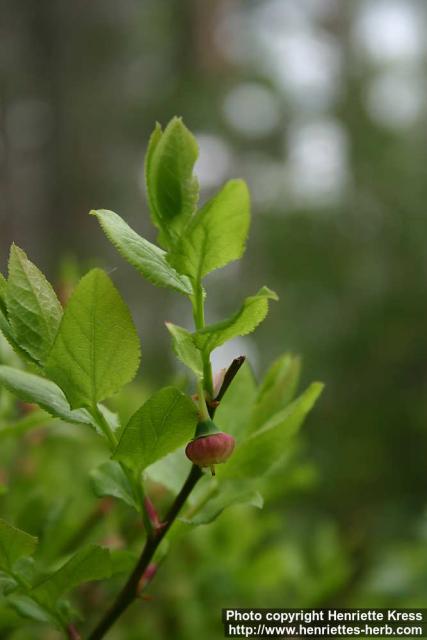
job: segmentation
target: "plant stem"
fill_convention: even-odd
[[[76,627],[72,624],[69,624],[67,628],[67,634],[69,639],[72,640],[81,640],[81,636]]]
[[[193,314],[196,330],[202,330],[205,326],[203,289],[199,280],[194,286],[194,295],[192,299],[193,309]],[[209,356],[202,354],[203,362],[203,386],[209,398],[213,398],[213,384],[212,369]]]
[[[112,451],[117,447],[118,442],[116,436],[102,413],[99,409],[97,405],[94,405],[92,409],[92,415],[96,421],[99,427],[104,434],[108,440]]]
[[[88,640],[101,640],[117,620],[126,610],[138,595],[138,585],[144,573],[152,559],[156,550],[172,525],[190,493],[203,474],[200,468],[194,464],[180,492],[176,497],[166,517],[165,526],[156,532],[156,536],[147,538],[146,542],[138,562],[124,587],[109,610],[89,637]]]
[[[202,381],[198,381],[197,386],[198,398],[198,402],[200,417],[202,421],[206,421],[210,418],[207,407],[205,397]]]

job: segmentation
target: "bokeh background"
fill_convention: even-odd
[[[149,617],[155,637],[199,637],[221,638],[216,605],[304,606],[334,603],[358,606],[376,604],[417,606],[427,599],[427,408],[427,294],[427,6],[424,0],[129,0],[56,1],[2,0],[0,42],[1,93],[0,132],[0,260],[4,271],[10,244],[14,239],[49,276],[58,283],[96,263],[111,271],[132,309],[143,342],[143,377],[149,385],[168,380],[176,370],[162,320],[190,321],[189,311],[181,300],[144,282],[112,249],[87,211],[93,208],[113,209],[150,240],[156,236],[148,217],[143,184],[143,160],[148,138],[156,120],[164,124],[177,113],[198,138],[201,153],[196,169],[205,199],[229,177],[246,178],[253,198],[253,224],[245,260],[211,276],[208,315],[211,322],[237,307],[241,299],[267,283],[281,298],[254,338],[248,337],[216,355],[218,367],[237,353],[246,352],[259,375],[271,359],[288,350],[303,355],[303,383],[318,378],[326,383],[326,391],[304,430],[304,465],[292,481],[275,478],[289,489],[283,494],[278,490],[264,513],[224,514],[212,531],[195,532],[194,541],[172,560]],[[265,548],[275,539],[278,551],[254,557],[253,549]],[[236,538],[236,522],[247,534]],[[204,571],[193,568],[205,561]]]

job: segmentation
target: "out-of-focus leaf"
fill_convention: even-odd
[[[238,446],[227,463],[218,466],[218,476],[222,478],[251,478],[262,475],[272,469],[286,453],[290,442],[299,430],[307,414],[312,408],[323,388],[322,383],[314,383],[293,402],[284,409],[272,417],[267,423]]]
[[[267,287],[263,287],[256,295],[246,298],[240,310],[232,316],[224,321],[206,327],[193,334],[195,343],[197,347],[206,353],[209,353],[227,341],[238,336],[242,336],[252,332],[264,319],[268,312],[268,300],[278,300],[277,295]]]
[[[227,508],[241,504],[246,504],[261,509],[263,508],[263,499],[260,493],[249,486],[246,482],[235,483],[225,483],[219,487],[217,494],[213,497],[199,510],[193,515],[191,515],[191,508],[188,514],[180,519],[187,524],[194,525],[202,525],[211,523]]]
[[[6,295],[8,320],[13,332],[13,336],[19,346],[40,364],[44,363],[53,345],[62,316],[62,308],[52,287],[43,274],[27,257],[24,251],[12,244],[9,262],[9,274]]]
[[[185,454],[182,447],[164,457],[152,464],[146,469],[145,474],[150,480],[162,485],[176,495],[181,488],[191,469],[191,463]],[[189,501],[191,502],[192,498],[192,494],[190,494]]]
[[[25,618],[54,626],[58,626],[60,623],[56,615],[52,613],[30,596],[22,594],[14,594],[8,598],[8,601],[19,615]]]
[[[112,565],[109,549],[94,545],[89,545],[79,551],[57,571],[49,576],[34,588],[30,594],[36,601],[44,606],[51,608],[55,607],[58,600],[65,594],[80,584],[91,581],[95,581],[105,579],[110,577],[112,572]]]
[[[119,460],[137,472],[141,472],[148,466],[187,442],[193,437],[197,419],[197,411],[193,402],[179,390],[172,387],[167,387],[154,394],[131,418],[124,430],[114,455],[115,460]]]
[[[92,269],[79,283],[68,303],[53,347],[45,368],[49,377],[63,389],[72,409],[83,407],[93,408],[98,402],[113,394],[132,379],[136,373],[140,357],[140,348],[139,339],[128,308],[109,278],[104,272],[98,269]]]
[[[239,438],[248,430],[251,412],[256,396],[256,384],[251,367],[246,360],[240,369],[229,387],[216,412],[215,419],[216,424],[227,433]]]
[[[230,180],[220,192],[209,201],[204,206],[191,220],[169,258],[171,263],[179,273],[186,274],[195,282],[199,282],[205,275],[241,257],[243,253],[248,232],[250,219],[250,209],[249,193],[244,180]]]
[[[264,424],[269,418],[287,405],[292,399],[296,391],[299,379],[301,366],[300,358],[289,354],[285,354],[274,362],[266,374],[260,386],[254,408],[252,413],[250,430],[255,430]]]
[[[115,549],[110,551],[111,560],[112,564],[112,576],[118,574],[128,574],[134,567],[138,559],[138,555],[131,551],[124,549]]]
[[[37,538],[11,525],[0,518],[0,568],[7,572],[11,572],[15,563],[21,558],[30,555],[34,552],[38,542]]]
[[[165,251],[138,235],[121,217],[112,211],[104,210],[91,211],[91,214],[96,216],[105,234],[125,260],[137,269],[148,281],[157,286],[170,288],[187,295],[192,294],[192,287],[188,278],[177,273],[167,260]]]

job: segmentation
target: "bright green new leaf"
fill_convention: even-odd
[[[99,497],[112,496],[123,501],[134,509],[139,510],[129,479],[120,464],[114,460],[110,460],[101,465],[91,472],[91,476],[95,495]]]
[[[218,427],[238,438],[242,437],[247,431],[250,420],[251,413],[256,397],[256,384],[252,370],[247,360],[240,369],[229,387],[216,412],[215,421]]]
[[[244,251],[250,220],[250,202],[248,188],[243,180],[231,180],[191,220],[169,258],[171,263],[179,273],[186,274],[195,282],[199,282],[205,275],[241,257]]]
[[[181,119],[175,117],[169,122],[163,133],[158,123],[151,137],[148,148],[145,163],[145,174],[149,206],[154,225],[159,229],[162,242],[169,247],[173,246],[181,234],[187,222],[192,215],[196,208],[199,194],[198,182],[193,173],[193,168],[198,156],[198,148],[195,138],[184,125]]]
[[[63,595],[82,583],[110,578],[112,571],[112,565],[109,550],[105,548],[94,545],[88,545],[79,551],[57,571],[49,576],[33,589],[30,595],[39,603],[49,608],[54,608],[57,602]]]
[[[21,530],[16,528],[0,518],[0,569],[7,573],[11,572],[15,563],[22,557],[32,555],[36,547],[38,542],[37,538]]]
[[[36,404],[47,411],[50,415],[60,418],[67,422],[82,424],[92,424],[91,416],[83,409],[72,411],[66,398],[63,392],[56,384],[49,380],[28,372],[8,366],[2,365],[0,368],[0,384],[16,395],[22,401]]]
[[[50,378],[62,388],[72,408],[88,407],[92,409],[98,402],[113,394],[134,377],[138,367],[140,356],[140,348],[138,336],[128,308],[109,278],[104,272],[98,269],[94,269],[82,278],[70,299],[64,313],[58,334],[46,365],[46,371]]]
[[[197,411],[193,402],[179,390],[172,387],[166,387],[153,395],[131,418],[123,433],[114,455],[115,459],[120,461],[139,473],[157,460],[168,454],[187,442],[193,437],[197,420]]]
[[[116,213],[106,210],[99,210],[89,212],[96,216],[105,234],[125,260],[133,266],[148,280],[153,284],[157,286],[171,288],[183,294],[190,295],[192,291],[191,284],[187,277],[179,274],[169,263],[166,259],[166,253],[161,249],[140,236]]]
[[[174,351],[179,360],[189,368],[199,377],[203,377],[203,363],[201,351],[195,346],[192,334],[185,329],[171,323],[166,323],[166,326],[172,337]]]
[[[15,339],[19,346],[40,364],[44,363],[50,351],[56,336],[62,315],[62,308],[52,287],[41,272],[27,257],[24,251],[12,244],[9,262],[9,274],[6,295],[8,318]]]
[[[312,408],[323,388],[322,383],[314,383],[293,402],[284,409],[275,415],[259,430],[255,432],[247,439],[237,447],[230,459],[227,463],[218,467],[218,476],[223,478],[244,477],[251,478],[263,475],[273,468],[287,452],[291,442],[301,426],[306,416]]]
[[[195,344],[200,349],[208,354],[216,348],[232,338],[245,335],[253,331],[264,319],[268,312],[268,300],[278,300],[278,295],[265,286],[255,295],[247,298],[238,312],[224,321],[206,327],[193,334]]]
[[[259,389],[255,405],[253,409],[250,428],[252,431],[262,426],[269,418],[287,405],[292,399],[296,391],[299,379],[301,367],[301,363],[300,358],[289,354],[284,354],[273,363],[265,376]]]

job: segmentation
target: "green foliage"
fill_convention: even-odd
[[[109,550],[105,548],[94,545],[88,545],[80,550],[58,570],[44,580],[35,587],[31,594],[35,600],[49,608],[54,607],[62,596],[77,586],[85,582],[99,580],[107,578],[111,576],[112,568]]]
[[[166,251],[142,238],[111,210],[91,211],[121,255],[153,284],[185,294],[191,303],[195,327],[193,332],[170,322],[166,323],[176,357],[194,373],[197,391],[195,401],[176,387],[166,387],[152,394],[130,418],[131,408],[141,404],[138,386],[138,405],[123,390],[118,406],[127,409],[119,415],[101,403],[134,379],[140,359],[140,344],[129,310],[108,276],[98,268],[90,271],[79,281],[63,311],[50,284],[20,249],[12,247],[8,281],[0,276],[0,330],[23,360],[16,358],[0,365],[0,420],[7,414],[0,430],[2,443],[55,418],[53,427],[42,433],[43,446],[32,448],[46,477],[45,487],[57,486],[61,501],[46,508],[41,493],[31,494],[16,522],[40,538],[36,553],[37,538],[0,520],[0,589],[8,613],[65,630],[79,616],[64,596],[84,582],[113,578],[116,573],[131,572],[140,553],[140,536],[145,536],[145,550],[123,598],[133,599],[136,575],[143,590],[147,567],[164,560],[171,542],[178,543],[200,525],[212,524],[234,509],[263,508],[264,497],[276,497],[278,490],[267,483],[271,475],[282,486],[292,485],[298,450],[297,433],[323,388],[316,382],[294,401],[300,370],[299,359],[286,353],[273,363],[259,386],[248,363],[237,361],[225,374],[226,383],[214,385],[209,354],[228,340],[251,333],[267,316],[270,301],[279,299],[267,286],[245,300],[236,314],[216,324],[205,326],[205,292],[201,282],[206,275],[243,256],[250,220],[248,189],[242,180],[231,180],[197,212],[198,186],[192,171],[198,154],[195,140],[179,118],[172,119],[163,132],[158,124],[151,138],[145,164],[148,197],[152,218]],[[194,437],[197,424],[215,414],[219,427],[237,438],[235,452],[214,478],[191,465],[182,448]],[[103,501],[76,528],[75,521],[89,509],[81,506],[74,485],[90,474],[92,492]],[[86,430],[70,428],[69,423],[89,425],[106,438],[112,459],[105,459],[105,442],[96,449]],[[42,409],[16,420],[17,410],[8,394]],[[98,537],[98,526],[107,540],[118,539],[120,549],[111,554],[109,549],[88,542]],[[61,538],[61,527],[74,497],[76,505],[69,534]],[[180,519],[167,539],[163,540],[162,518],[171,526],[179,513]],[[0,474],[0,495],[6,500],[10,493]],[[65,466],[60,455],[66,446],[70,462]],[[69,466],[71,475],[61,484],[61,477]],[[118,508],[112,518],[107,518],[111,505]],[[150,498],[161,503],[159,513]],[[240,544],[244,536],[236,526]],[[120,505],[105,497],[119,499]]]
[[[284,354],[273,363],[264,378],[260,386],[253,411],[251,428],[255,429],[263,424],[273,415],[288,404],[292,399],[298,385],[301,367],[301,362],[299,357],[292,356],[291,354]]]
[[[34,374],[8,366],[0,365],[0,383],[11,392],[15,394],[21,401],[37,404],[53,416],[69,422],[81,424],[92,424],[93,420],[85,409],[71,410],[68,402],[63,392],[56,384],[51,381]]]
[[[144,276],[148,281],[157,286],[170,288],[184,294],[191,295],[192,289],[189,280],[184,276],[179,275],[166,259],[166,253],[160,248],[144,239],[128,226],[124,220],[112,211],[99,210],[90,212],[97,217],[106,235],[122,256]]]
[[[0,569],[13,575],[13,568],[17,561],[23,557],[32,555],[37,545],[37,539],[25,532],[12,526],[0,518]]]
[[[199,191],[197,179],[193,175],[193,168],[198,156],[198,147],[194,138],[179,118],[173,118],[163,132],[158,123],[150,139],[145,162],[145,174],[149,206],[153,222],[160,232],[161,243],[171,248],[180,236],[186,224],[194,212],[197,204]]]
[[[277,295],[267,287],[263,287],[256,295],[247,297],[239,311],[229,318],[216,324],[208,326],[198,331],[194,334],[194,341],[197,347],[206,354],[210,353],[217,347],[238,336],[242,336],[252,332],[265,318],[268,312],[268,300],[278,300]]]
[[[198,282],[209,273],[241,257],[243,253],[248,232],[250,219],[249,206],[249,194],[245,182],[241,180],[230,180],[221,191],[208,202],[204,206],[191,220],[169,258],[172,265],[176,268],[178,272],[189,276],[194,282]]]
[[[197,421],[197,412],[194,405],[189,398],[177,389],[170,386],[157,392],[132,416],[124,430],[120,441],[114,454],[114,458],[122,462],[132,469],[139,473],[157,460],[163,457],[191,439],[193,435]]]
[[[55,626],[64,627],[69,622],[74,611],[70,607],[69,603],[63,600],[63,596],[83,583],[105,579],[110,577],[112,572],[112,563],[109,550],[95,545],[87,545],[81,549],[59,569],[46,577],[32,587],[24,588],[21,581],[19,586],[21,591],[13,592],[8,599],[9,603],[22,617],[31,619],[37,622],[48,623]]]
[[[114,460],[109,460],[98,467],[91,472],[91,477],[95,494],[99,497],[111,496],[121,500],[131,507],[138,511],[141,507],[135,497],[133,488],[128,476],[121,465]]]
[[[226,483],[224,482],[213,491],[210,491],[209,500],[205,501],[201,500],[202,507],[199,510],[196,506],[190,509],[190,514],[186,517],[181,518],[182,521],[190,525],[196,526],[209,524],[213,522],[228,508],[238,505],[248,505],[259,509],[263,508],[264,502],[260,493],[252,489],[247,483],[231,482]]]
[[[62,388],[72,408],[88,407],[92,409],[100,401],[112,395],[133,378],[138,367],[140,356],[139,340],[128,308],[108,277],[102,270],[94,269],[81,280],[68,303],[54,344],[46,365],[46,371],[50,378]]]
[[[246,436],[251,421],[251,417],[257,392],[257,385],[251,368],[247,360],[240,369],[232,384],[220,404],[216,413],[215,420],[219,427],[224,429],[235,437],[239,439]]]
[[[203,359],[200,351],[195,344],[192,334],[183,328],[168,322],[166,326],[172,337],[173,348],[177,358],[199,377],[203,377]]]
[[[0,311],[4,314],[8,313],[7,312],[6,301],[7,281],[1,272],[0,273]]]
[[[13,334],[12,329],[8,321],[6,314],[5,314],[0,307],[0,331],[11,347],[25,359],[29,358],[28,354],[21,349],[15,340]]]
[[[41,272],[27,257],[24,251],[13,245],[11,249],[9,263],[9,274],[6,292],[7,313],[14,340],[19,344],[20,348],[27,352],[32,359],[40,364],[44,363],[55,339],[62,316],[62,308],[52,287]]]
[[[312,408],[323,388],[322,383],[313,383],[303,394],[287,407],[269,419],[265,425],[251,435],[238,447],[228,463],[221,471],[221,476],[225,478],[243,477],[252,478],[269,472],[276,463],[280,462],[281,458],[286,455],[288,447],[300,428],[307,414]]]

